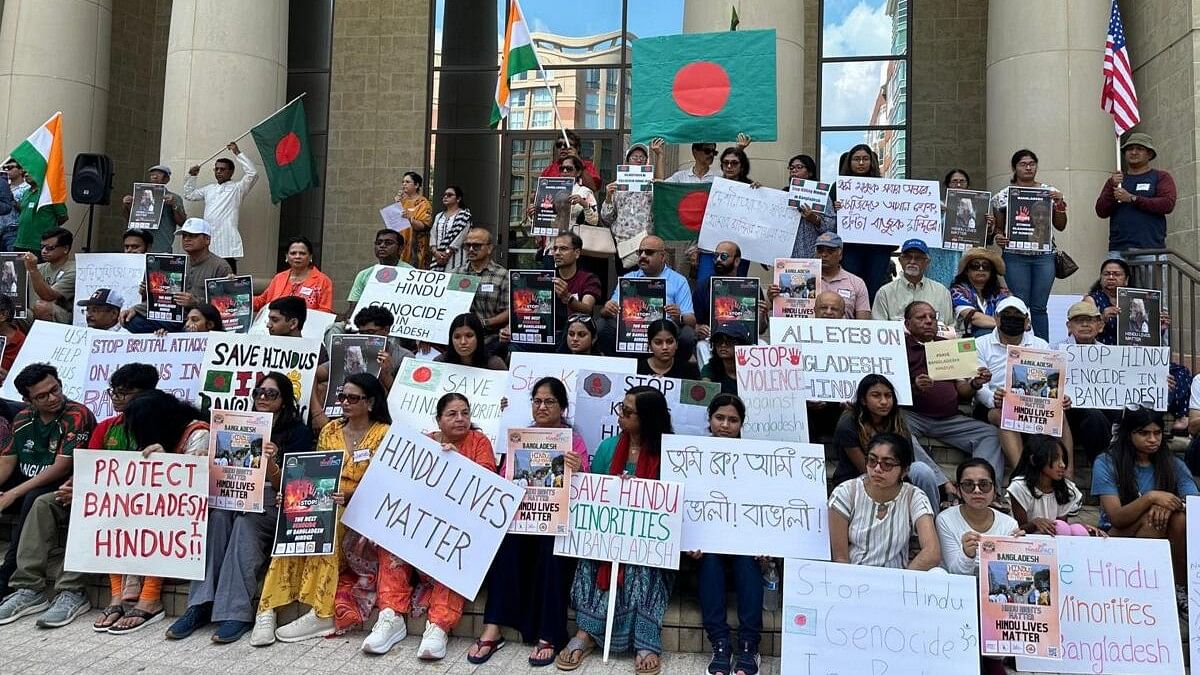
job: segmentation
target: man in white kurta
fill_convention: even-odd
[[[183,196],[186,201],[203,201],[205,205],[203,219],[209,223],[212,229],[210,252],[228,261],[233,271],[237,272],[237,259],[244,256],[242,239],[239,228],[239,211],[245,197],[257,182],[258,174],[255,166],[247,156],[241,153],[236,142],[231,142],[227,146],[242,167],[244,174],[240,181],[232,181],[235,169],[233,162],[226,158],[217,158],[213,169],[216,182],[198,188],[195,183],[201,166],[191,166],[184,184]]]

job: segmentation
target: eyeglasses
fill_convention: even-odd
[[[532,401],[532,408],[552,408],[558,405],[558,400],[553,398],[545,399],[540,399],[534,398]]]
[[[958,485],[963,492],[970,493],[977,492],[986,494],[994,489],[994,484],[991,480],[971,481],[969,480],[959,481]]]
[[[558,148],[564,148],[568,147],[568,145],[565,141],[559,140],[555,142],[555,147]]]
[[[40,247],[42,251],[48,251],[53,250],[60,247],[61,244],[56,243],[54,244],[44,244]]]
[[[793,171],[802,169],[803,168],[807,168],[802,164],[789,164],[788,169]]]
[[[1016,168],[1033,168],[1037,166],[1037,162],[1031,161],[1023,161],[1017,163]]]
[[[276,400],[280,397],[281,393],[278,389],[260,387],[256,387],[250,392],[253,399],[262,399],[270,401]]]
[[[560,172],[575,172],[578,170],[574,165],[570,164],[560,165]]]
[[[868,455],[866,459],[867,466],[873,468],[877,466],[881,467],[885,471],[890,471],[900,466],[899,462],[889,458],[882,458],[872,455]]]
[[[341,392],[336,395],[336,399],[340,402],[350,404],[357,404],[369,398],[366,396],[355,394],[350,394]]]
[[[850,161],[854,163],[870,163],[872,157],[866,156],[858,156],[850,158]]]
[[[975,262],[968,265],[967,269],[975,271],[989,271],[992,269],[992,265],[990,263],[979,261],[980,262]]]
[[[463,249],[471,250],[480,249],[484,247],[490,245],[486,243],[474,242],[465,242],[462,246]]]
[[[741,164],[740,160],[733,159],[731,160],[722,160],[721,162],[722,166],[737,166]]]
[[[39,394],[35,394],[32,398],[32,400],[40,402],[44,401],[51,397],[56,397],[61,395],[63,391],[60,384],[57,384],[48,391]]]
[[[106,390],[110,399],[125,399],[134,396],[140,392],[136,390],[120,389],[109,388]]]
[[[722,262],[726,261],[732,258],[733,254],[726,252],[718,252],[714,254],[714,259]]]
[[[640,256],[651,257],[656,254],[664,252],[664,249],[639,249],[636,253]]]

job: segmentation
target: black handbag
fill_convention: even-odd
[[[1058,248],[1056,244],[1054,246],[1054,256],[1055,276],[1059,279],[1066,279],[1078,271],[1079,267],[1077,263],[1064,251]]]

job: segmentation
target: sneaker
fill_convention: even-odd
[[[331,635],[334,631],[334,623],[333,618],[322,618],[317,616],[314,609],[297,619],[277,629],[274,634],[278,640],[284,642],[297,642]]]
[[[1175,593],[1178,609],[1180,616],[1186,619],[1188,616],[1189,605],[1188,590],[1186,585],[1180,584],[1175,584]],[[3,607],[0,607],[0,612],[2,612]]]
[[[371,654],[385,654],[394,646],[407,637],[407,629],[404,617],[395,613],[394,609],[386,608],[380,611],[376,622],[370,633],[364,640],[361,646],[363,652]]]
[[[729,644],[725,642],[718,642],[712,646],[712,657],[708,666],[707,672],[711,675],[719,673],[725,675],[732,675],[731,649]]]
[[[734,668],[734,673],[741,673],[744,675],[757,675],[759,671],[760,657],[757,647],[748,642],[742,642],[740,650],[736,657]]]
[[[224,644],[232,643],[237,641],[254,627],[255,623],[243,621],[231,620],[227,620],[221,622],[216,630],[211,637],[211,641],[215,643]]]
[[[275,610],[269,609],[254,618],[254,630],[250,632],[250,647],[265,647],[271,644],[275,644]]]
[[[188,607],[184,614],[179,617],[168,629],[165,634],[167,638],[177,640],[187,638],[197,629],[211,622],[211,603],[201,603],[201,604]]]
[[[61,591],[55,597],[50,607],[36,622],[37,626],[41,628],[55,628],[67,625],[79,616],[91,610],[91,605],[85,593],[78,591]]]
[[[417,653],[418,658],[424,660],[438,660],[445,657],[447,650],[447,633],[435,624],[428,622],[424,632]]]
[[[50,606],[43,592],[26,589],[19,589],[6,597],[0,605],[0,625],[11,623],[23,617],[40,612]]]

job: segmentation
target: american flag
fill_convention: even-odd
[[[1107,31],[1103,69],[1104,82],[1101,95],[1100,107],[1113,117],[1116,135],[1120,136],[1141,121],[1138,100],[1132,76],[1132,69],[1128,52],[1126,48],[1126,38],[1117,0],[1112,0],[1110,20]]]

